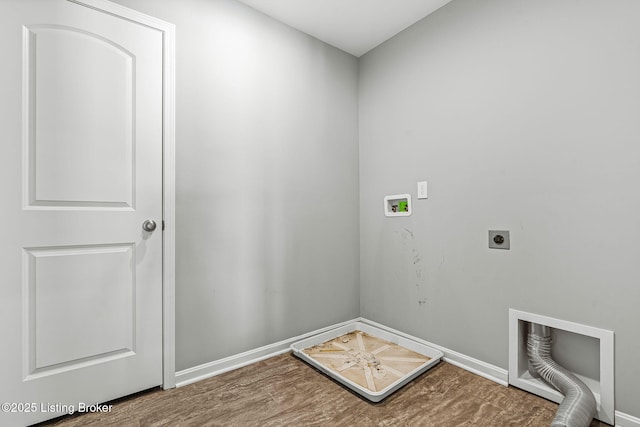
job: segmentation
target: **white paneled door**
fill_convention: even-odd
[[[162,384],[162,224],[163,65],[162,32],[90,6],[66,0],[0,0],[0,43],[2,63],[0,70],[0,200],[1,206],[0,271],[0,426],[26,425],[71,412],[109,409],[96,404]]]

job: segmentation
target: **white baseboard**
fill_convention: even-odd
[[[443,360],[454,365],[504,386],[508,386],[508,371],[493,365],[404,333],[364,318],[358,318],[327,327],[308,333],[232,356],[177,372],[176,377],[176,387],[180,387],[255,363],[290,351],[290,345],[298,341],[354,322],[362,322],[390,332],[395,334],[442,351],[445,355]],[[615,427],[640,427],[640,418],[623,413],[615,410]]]
[[[619,411],[615,411],[615,427],[640,427],[640,418],[635,417],[621,412]]]
[[[362,322],[439,350],[443,352],[445,356],[443,360],[461,368],[505,386],[508,384],[507,371],[503,369],[432,343],[363,318],[358,318],[327,327],[305,334],[215,361],[177,372],[176,377],[176,386],[180,387],[236,369],[272,357],[288,352],[291,344],[306,338],[355,322]]]
[[[327,327],[308,333],[287,339],[279,342],[254,349],[235,355],[184,370],[176,372],[175,379],[176,387],[180,387],[249,365],[290,351],[290,345],[300,340],[355,322],[360,320],[358,318]]]

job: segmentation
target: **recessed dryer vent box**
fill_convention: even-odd
[[[384,201],[384,212],[387,217],[398,216],[410,216],[412,212],[411,201],[411,194],[401,194],[399,195],[395,195],[385,196]]]
[[[552,328],[552,344],[551,355],[554,360],[571,372],[589,387],[595,398],[597,405],[596,418],[613,426],[615,420],[614,399],[614,332],[584,325],[512,309],[509,309],[509,384],[550,400],[559,403],[564,399],[563,395],[540,378],[533,377],[528,370],[527,341],[527,323],[534,323]],[[568,347],[562,348],[565,343],[570,344],[574,352],[568,351]],[[555,350],[564,350],[555,355]]]

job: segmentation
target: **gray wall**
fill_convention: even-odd
[[[361,314],[365,317],[501,367],[508,368],[508,311],[509,307],[616,331],[616,409],[639,417],[640,349],[640,311],[640,190],[640,1],[556,0],[525,1],[501,0],[456,0],[360,59]],[[417,180],[429,180],[430,199],[414,201],[414,214],[407,218],[385,218],[381,207],[384,195],[409,192],[415,197]],[[487,250],[488,229],[511,230],[511,251]]]
[[[357,60],[230,0],[115,0],[124,5],[177,24],[177,369],[182,370],[360,315],[507,369],[507,309],[515,308],[616,331],[616,409],[640,417],[636,404],[640,377],[637,303],[640,299],[640,215],[640,143],[640,4],[632,0],[548,0],[524,2],[508,0],[456,0],[360,59],[359,96]],[[382,212],[383,195],[415,191],[417,180],[429,180],[430,199],[415,201],[413,217],[385,219]],[[487,229],[511,229],[512,251],[489,251],[486,247]],[[358,178],[358,100],[360,104],[360,174]]]
[[[359,316],[357,59],[275,21],[237,2],[222,0],[116,0],[120,3],[177,25],[177,189],[177,236],[176,319],[177,370],[182,370]]]

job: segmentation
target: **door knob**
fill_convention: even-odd
[[[149,232],[151,232],[155,230],[157,225],[155,221],[153,220],[145,220],[142,226],[143,230]]]

